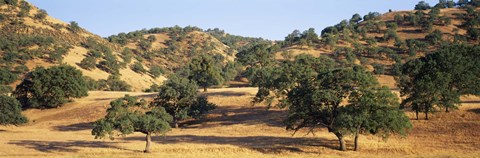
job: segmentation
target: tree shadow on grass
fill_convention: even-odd
[[[225,91],[221,92],[207,92],[202,95],[211,96],[222,96],[227,97],[242,96],[248,95],[251,93],[245,92],[240,92],[228,91]]]
[[[115,145],[119,142],[112,142],[90,141],[40,141],[24,140],[20,140],[18,141],[11,141],[7,144],[11,144],[24,147],[26,148],[38,150],[38,151],[51,153],[52,152],[77,152],[81,149],[78,148],[87,148],[85,147],[94,148],[110,148],[124,150],[129,150],[127,149],[120,148]]]
[[[54,129],[60,131],[76,131],[89,130],[93,129],[93,122],[86,122],[84,123],[79,123],[73,124],[62,126],[55,126]]]
[[[204,119],[184,121],[182,128],[209,128],[217,126],[223,126],[243,124],[246,125],[255,125],[264,124],[270,126],[276,127],[280,127],[284,126],[283,121],[285,116],[285,111],[279,110],[266,110],[265,107],[243,107],[227,106],[218,107],[209,114],[212,115]]]
[[[480,108],[475,108],[477,109],[470,109],[466,111],[471,112],[478,114],[480,114]]]
[[[179,135],[177,136],[163,136],[153,137],[153,141],[160,144],[173,144],[184,143],[207,144],[232,145],[250,149],[258,151],[264,153],[273,153],[296,152],[305,152],[299,147],[304,146],[324,147],[332,149],[338,149],[338,141],[321,138],[290,137],[259,136],[234,137],[214,136],[207,136],[185,135]],[[142,137],[127,137],[122,140],[133,140],[142,141],[146,138]]]

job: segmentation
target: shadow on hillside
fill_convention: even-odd
[[[471,109],[467,111],[469,112],[474,112],[472,113],[480,114],[480,108],[476,108],[478,109]]]
[[[294,152],[306,152],[299,148],[301,146],[307,146],[324,147],[332,149],[337,149],[338,145],[336,140],[331,140],[323,138],[306,138],[284,137],[262,136],[231,137],[215,136],[207,136],[185,135],[181,135],[177,136],[163,136],[153,137],[153,141],[160,144],[169,144],[186,143],[207,144],[230,145],[246,148],[258,151],[264,153],[271,153]],[[133,140],[142,141],[146,138],[142,137],[128,137],[123,140]]]
[[[400,30],[399,32],[407,33],[411,34],[415,34],[422,33],[422,30],[420,29],[416,29],[414,30]]]
[[[74,131],[91,130],[93,127],[93,122],[87,122],[85,123],[79,123],[73,124],[62,126],[55,126],[54,129],[60,131]]]
[[[461,101],[461,103],[473,104],[480,103],[480,100],[475,100],[471,101]]]
[[[113,97],[99,98],[93,99],[96,101],[101,101],[112,100],[112,101],[116,99],[122,98],[124,96],[119,96],[121,97]],[[153,98],[158,94],[156,93],[152,94],[148,94],[140,95],[133,95],[139,98]]]
[[[264,124],[270,126],[276,127],[280,127],[284,126],[283,121],[285,115],[285,111],[273,110],[266,110],[265,107],[241,107],[241,108],[230,106],[224,107],[219,107],[210,113],[211,116],[207,118],[196,120],[192,120],[184,122],[182,128],[209,128],[218,126],[239,125],[237,124],[250,125],[255,125]]]
[[[208,92],[204,93],[204,95],[209,96],[222,96],[226,97],[241,96],[248,95],[251,93],[243,92],[238,92],[230,91],[226,91],[224,92]]]
[[[7,144],[11,144],[24,147],[26,148],[38,150],[38,151],[51,153],[52,152],[77,152],[81,149],[78,148],[83,148],[87,147],[92,148],[110,148],[124,150],[129,150],[127,149],[120,148],[114,145],[118,143],[116,142],[109,142],[109,143],[98,141],[40,141],[24,140],[21,140],[17,141],[12,141]]]

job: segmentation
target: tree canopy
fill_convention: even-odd
[[[151,102],[152,106],[161,107],[165,108],[168,113],[173,116],[173,123],[175,128],[178,128],[178,122],[185,119],[190,118],[199,118],[208,112],[214,109],[216,105],[209,103],[206,97],[201,96],[199,97],[197,92],[198,86],[195,82],[190,80],[173,75],[163,85],[159,87],[159,92],[152,103]]]
[[[28,120],[25,116],[21,114],[21,105],[15,98],[1,94],[0,95],[0,125],[19,125],[28,122]]]
[[[203,87],[204,91],[207,91],[207,88],[213,85],[217,85],[222,83],[223,82],[223,78],[221,74],[222,72],[220,65],[216,62],[214,60],[211,56],[205,55],[201,55],[192,59],[188,64],[186,68],[188,72],[188,78],[191,80],[195,81],[199,86]]]
[[[78,98],[86,96],[88,90],[82,72],[71,66],[61,65],[48,68],[39,67],[27,74],[25,78],[16,88],[13,94],[23,105],[24,107],[41,108],[52,108],[60,106],[68,101],[72,98]]]
[[[437,108],[443,108],[447,111],[460,105],[460,96],[468,94],[480,95],[480,67],[477,66],[480,65],[480,46],[470,46],[462,44],[454,44],[445,46],[433,53],[421,58],[410,61],[404,64],[401,69],[402,75],[397,78],[402,96],[407,98],[401,103],[405,107],[410,107],[416,111],[418,120],[418,112],[423,111],[426,115],[426,119],[428,119],[428,113],[433,111]]]
[[[139,100],[138,98],[126,95],[125,97],[112,101],[109,108],[107,110],[107,115],[103,118],[96,121],[92,130],[92,135],[94,135],[96,139],[108,137],[113,140],[116,135],[126,136],[135,132],[146,134],[146,145],[145,152],[150,152],[151,140],[151,134],[164,134],[171,130],[169,124],[172,120],[172,116],[167,113],[163,107],[151,106],[143,99]]]

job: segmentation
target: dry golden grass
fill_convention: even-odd
[[[414,128],[407,138],[392,137],[386,142],[377,137],[369,136],[361,136],[361,152],[355,152],[351,151],[343,152],[335,150],[337,143],[334,135],[322,129],[316,131],[314,135],[305,135],[305,130],[292,137],[292,131],[286,131],[281,121],[285,116],[285,112],[278,109],[265,110],[264,105],[250,106],[250,100],[256,92],[257,88],[224,88],[222,89],[210,89],[206,94],[212,102],[218,104],[218,108],[201,121],[190,120],[183,123],[183,127],[179,129],[174,129],[165,136],[154,137],[153,153],[149,154],[142,153],[144,146],[144,135],[138,133],[114,140],[95,140],[90,133],[92,122],[100,118],[104,115],[109,102],[126,94],[150,98],[156,95],[151,93],[104,92],[95,91],[91,92],[89,97],[76,100],[60,108],[45,110],[28,110],[23,113],[31,119],[29,124],[18,127],[0,127],[0,157],[333,157],[401,157],[477,157],[480,153],[480,133],[476,130],[480,129],[480,98],[471,96],[462,98],[466,103],[458,110],[447,114],[442,112],[434,114],[430,121],[420,120],[412,120]],[[352,140],[348,139],[349,146],[352,147]],[[407,114],[413,117],[413,113]]]

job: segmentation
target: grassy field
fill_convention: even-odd
[[[222,89],[210,89],[207,94],[210,100],[220,106],[202,121],[185,121],[181,129],[174,129],[166,135],[154,137],[153,153],[147,154],[142,153],[145,146],[144,135],[138,133],[113,140],[95,140],[91,134],[92,122],[100,118],[104,115],[109,102],[126,94],[150,98],[156,95],[151,93],[103,92],[91,91],[89,97],[83,98],[57,109],[41,110],[28,110],[23,113],[29,117],[30,121],[27,125],[16,127],[0,127],[0,157],[170,157],[308,157],[456,157],[478,157],[480,153],[480,107],[480,99],[475,97],[463,97],[464,103],[459,110],[449,113],[440,112],[433,114],[432,120],[412,120],[414,127],[407,138],[392,137],[385,141],[379,138],[371,136],[360,136],[361,151],[357,152],[350,151],[344,152],[336,150],[337,144],[335,136],[323,129],[316,130],[314,135],[306,135],[305,131],[300,132],[293,136],[291,131],[286,131],[281,121],[285,116],[285,112],[277,109],[266,111],[263,105],[250,106],[250,100],[256,92],[256,88],[224,88]],[[347,141],[351,150],[353,142],[350,137]],[[414,114],[409,113],[412,119]]]

